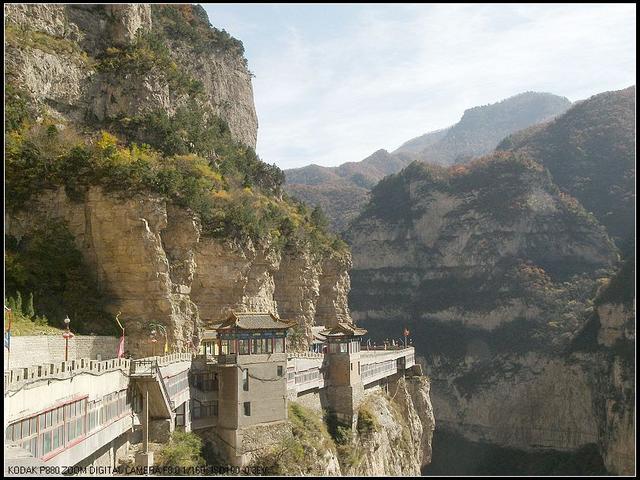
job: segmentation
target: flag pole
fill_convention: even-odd
[[[7,361],[7,370],[10,370],[10,355],[11,351],[10,347],[11,337],[11,326],[13,315],[11,308],[10,308],[5,305],[4,308],[8,313],[8,324],[7,329],[5,333],[5,336],[7,340],[7,348],[8,352]]]
[[[117,358],[121,358],[124,354],[124,346],[125,330],[121,323],[119,319],[121,312],[119,311],[116,315],[116,321],[119,327],[120,327],[122,331],[122,335],[119,344],[117,354]]]

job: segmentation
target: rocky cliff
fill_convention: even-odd
[[[380,182],[373,190],[371,200],[346,234],[354,253],[350,304],[354,318],[380,339],[399,337],[404,326],[409,328],[418,352],[426,357],[426,370],[433,382],[432,398],[438,427],[461,435],[468,440],[524,449],[543,448],[575,452],[589,445],[597,447],[607,469],[614,474],[629,470],[629,459],[633,457],[631,391],[634,360],[622,360],[635,340],[633,292],[627,302],[594,300],[596,292],[620,265],[620,252],[609,235],[614,232],[557,183],[554,171],[520,144],[515,150],[505,149],[465,165],[444,168],[414,164]],[[602,131],[601,100],[579,104],[566,113],[574,127],[580,116],[580,137],[589,144],[590,133]],[[601,146],[617,145],[610,153],[629,142],[628,128],[615,132],[626,140],[602,139]],[[571,344],[590,334],[589,348],[574,349]],[[562,116],[540,129],[551,128],[568,120]],[[583,150],[585,166],[603,156],[593,158]],[[599,195],[612,194],[606,186],[600,185]],[[603,98],[617,98],[616,92]]]
[[[289,409],[289,421],[275,438],[268,432],[260,432],[254,440],[255,447],[253,464],[264,467],[273,474],[294,475],[340,475],[349,476],[420,475],[421,469],[431,462],[432,440],[435,423],[430,400],[430,384],[427,378],[419,374],[412,374],[397,378],[390,383],[388,393],[377,387],[367,391],[359,408],[358,422],[354,430],[334,425],[319,410],[305,407],[299,403],[291,403]]]
[[[104,192],[98,187],[91,187],[84,202],[72,202],[62,189],[42,194],[29,210],[5,217],[5,233],[17,239],[30,234],[34,227],[56,219],[64,221],[75,239],[76,245],[96,276],[98,285],[108,298],[108,310],[114,313],[122,310],[129,340],[128,347],[136,357],[148,353],[147,324],[155,321],[167,326],[170,345],[184,346],[203,328],[208,328],[220,321],[231,311],[273,311],[285,318],[297,320],[304,333],[313,325],[332,325],[349,317],[348,301],[350,256],[318,256],[305,247],[280,250],[267,243],[258,245],[249,240],[244,243],[211,239],[202,235],[198,217],[157,196],[141,196],[125,199]]]
[[[598,432],[598,444],[605,466],[609,472],[620,475],[632,475],[635,470],[635,436],[634,419],[635,397],[635,367],[636,363],[635,348],[635,257],[629,257],[615,275],[601,287],[594,301],[594,307],[587,312],[588,319],[582,330],[572,341],[567,353],[568,361],[582,370],[587,383],[592,393],[593,403]]]
[[[257,136],[257,118],[253,101],[251,77],[242,54],[242,44],[221,31],[210,28],[206,14],[201,7],[186,5],[179,7],[145,4],[93,5],[69,4],[14,4],[5,6],[6,61],[7,81],[22,88],[43,110],[42,114],[84,125],[88,123],[100,125],[127,118],[131,120],[159,109],[172,115],[180,108],[188,104],[193,89],[201,89],[200,104],[227,122],[230,130],[236,139],[249,146],[255,147]],[[157,59],[141,38],[161,35],[166,41],[166,58]],[[116,63],[127,68],[112,68]]]

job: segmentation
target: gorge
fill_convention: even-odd
[[[469,108],[457,124],[411,139],[394,151],[378,150],[366,159],[333,167],[315,165],[284,171],[257,156],[258,122],[249,67],[242,42],[212,25],[203,7],[196,5],[126,4],[111,5],[13,4],[5,6],[5,252],[6,302],[31,305],[16,313],[22,323],[60,327],[67,314],[77,334],[119,336],[116,314],[126,328],[126,349],[135,360],[156,355],[148,336],[152,325],[161,325],[174,352],[189,352],[233,312],[268,312],[294,323],[287,345],[306,362],[319,329],[354,324],[367,330],[365,342],[400,341],[406,328],[419,365],[395,369],[389,380],[368,387],[351,429],[341,430],[325,412],[318,392],[288,400],[287,421],[275,428],[262,425],[247,443],[253,463],[287,475],[634,474],[635,462],[635,86],[574,102],[552,93],[526,92],[490,105]],[[200,437],[216,443],[210,431]]]

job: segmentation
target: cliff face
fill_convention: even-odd
[[[593,408],[596,415],[598,434],[598,445],[604,464],[609,472],[621,475],[633,475],[635,466],[635,436],[634,419],[635,397],[635,257],[629,257],[618,272],[600,290],[596,298],[588,320],[581,332],[575,337],[569,350],[571,361],[585,372],[585,377],[593,396]]]
[[[141,58],[131,55],[126,58],[130,68],[125,72],[112,72],[104,60],[118,55],[135,44],[140,34],[161,34],[167,41],[174,70],[183,70],[201,83],[203,95],[201,102],[226,122],[235,139],[254,148],[257,137],[257,118],[254,105],[250,74],[239,48],[223,48],[194,41],[191,37],[175,32],[188,32],[190,27],[203,29],[209,23],[197,7],[184,6],[185,19],[170,17],[163,6],[145,4],[95,5],[24,5],[5,5],[5,20],[7,25],[6,64],[8,81],[21,86],[43,109],[45,114],[78,124],[94,123],[99,124],[116,119],[131,118],[160,109],[171,115],[188,102],[188,92],[183,92],[180,84],[158,66],[138,69]]]
[[[28,234],[34,226],[53,218],[65,221],[86,261],[96,275],[99,287],[107,294],[109,312],[122,311],[132,354],[139,356],[149,352],[146,328],[149,322],[161,322],[168,328],[170,344],[183,345],[198,331],[224,319],[231,310],[242,311],[266,310],[277,312],[284,318],[297,320],[304,331],[310,331],[310,325],[332,325],[350,316],[347,302],[349,257],[326,256],[319,258],[306,249],[285,249],[282,253],[272,245],[255,245],[250,241],[244,244],[224,242],[201,236],[199,222],[196,217],[158,197],[145,196],[123,199],[93,186],[83,202],[71,202],[62,189],[41,195],[31,210],[5,217],[6,233],[18,238]]]
[[[501,142],[498,149],[510,149],[530,156],[548,169],[559,187],[573,196],[605,226],[609,234],[623,251],[629,252],[633,251],[635,188],[635,100],[636,90],[634,86],[623,90],[599,94],[578,103],[563,115],[540,128],[531,128],[508,137]]]
[[[331,434],[321,411],[304,407],[298,403],[289,404],[289,420],[275,437],[270,431],[252,432],[254,458],[252,464],[263,466],[272,474],[297,475],[383,476],[388,475],[411,476],[420,475],[421,469],[431,461],[432,439],[435,423],[430,398],[430,383],[426,377],[412,373],[405,378],[401,377],[391,382],[387,394],[378,387],[367,390],[362,402],[357,426],[354,431],[344,430]]]
[[[374,189],[372,201],[347,234],[354,253],[353,288],[350,301],[357,319],[383,320],[391,315],[402,318],[426,318],[446,324],[460,322],[466,326],[487,330],[493,330],[516,319],[532,322],[553,304],[559,304],[567,293],[568,281],[574,282],[573,295],[588,295],[590,280],[578,281],[578,276],[591,276],[600,269],[610,268],[616,260],[616,250],[604,231],[587,213],[561,194],[539,166],[508,154],[486,160],[470,170],[465,167],[451,172],[414,163],[400,174],[387,178]],[[576,328],[575,312],[567,312],[565,329]]]
[[[522,449],[543,447],[576,452],[583,447],[596,445],[609,472],[630,471],[628,460],[633,457],[631,436],[633,359],[628,358],[635,338],[632,319],[635,311],[633,291],[623,300],[615,296],[595,297],[597,289],[618,268],[620,253],[609,235],[614,231],[567,193],[566,183],[556,184],[556,170],[545,168],[545,156],[537,157],[514,134],[515,150],[505,149],[466,165],[444,168],[412,164],[398,174],[384,179],[372,190],[372,199],[347,233],[354,255],[350,301],[353,317],[381,339],[398,337],[404,326],[408,327],[419,354],[425,355],[427,373],[433,380],[433,404],[439,427],[460,434],[469,440]],[[592,132],[604,132],[601,100],[627,94],[626,90],[581,103],[549,124],[533,129],[532,138],[540,138],[541,132],[569,122],[576,129],[570,138],[555,136],[557,142],[589,139]],[[600,163],[585,149],[581,163],[567,156],[565,170],[586,165],[584,183],[606,195],[624,191],[596,182],[590,162]],[[610,156],[630,141],[627,127],[615,133],[625,140],[605,138],[600,145],[611,145]],[[615,285],[633,284],[629,277]],[[554,149],[564,151],[561,142]]]

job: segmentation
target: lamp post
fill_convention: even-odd
[[[69,361],[68,360],[68,343],[70,338],[73,338],[73,334],[70,330],[70,320],[68,316],[64,319],[64,322],[66,327],[66,331],[62,334],[65,339],[65,362]]]

